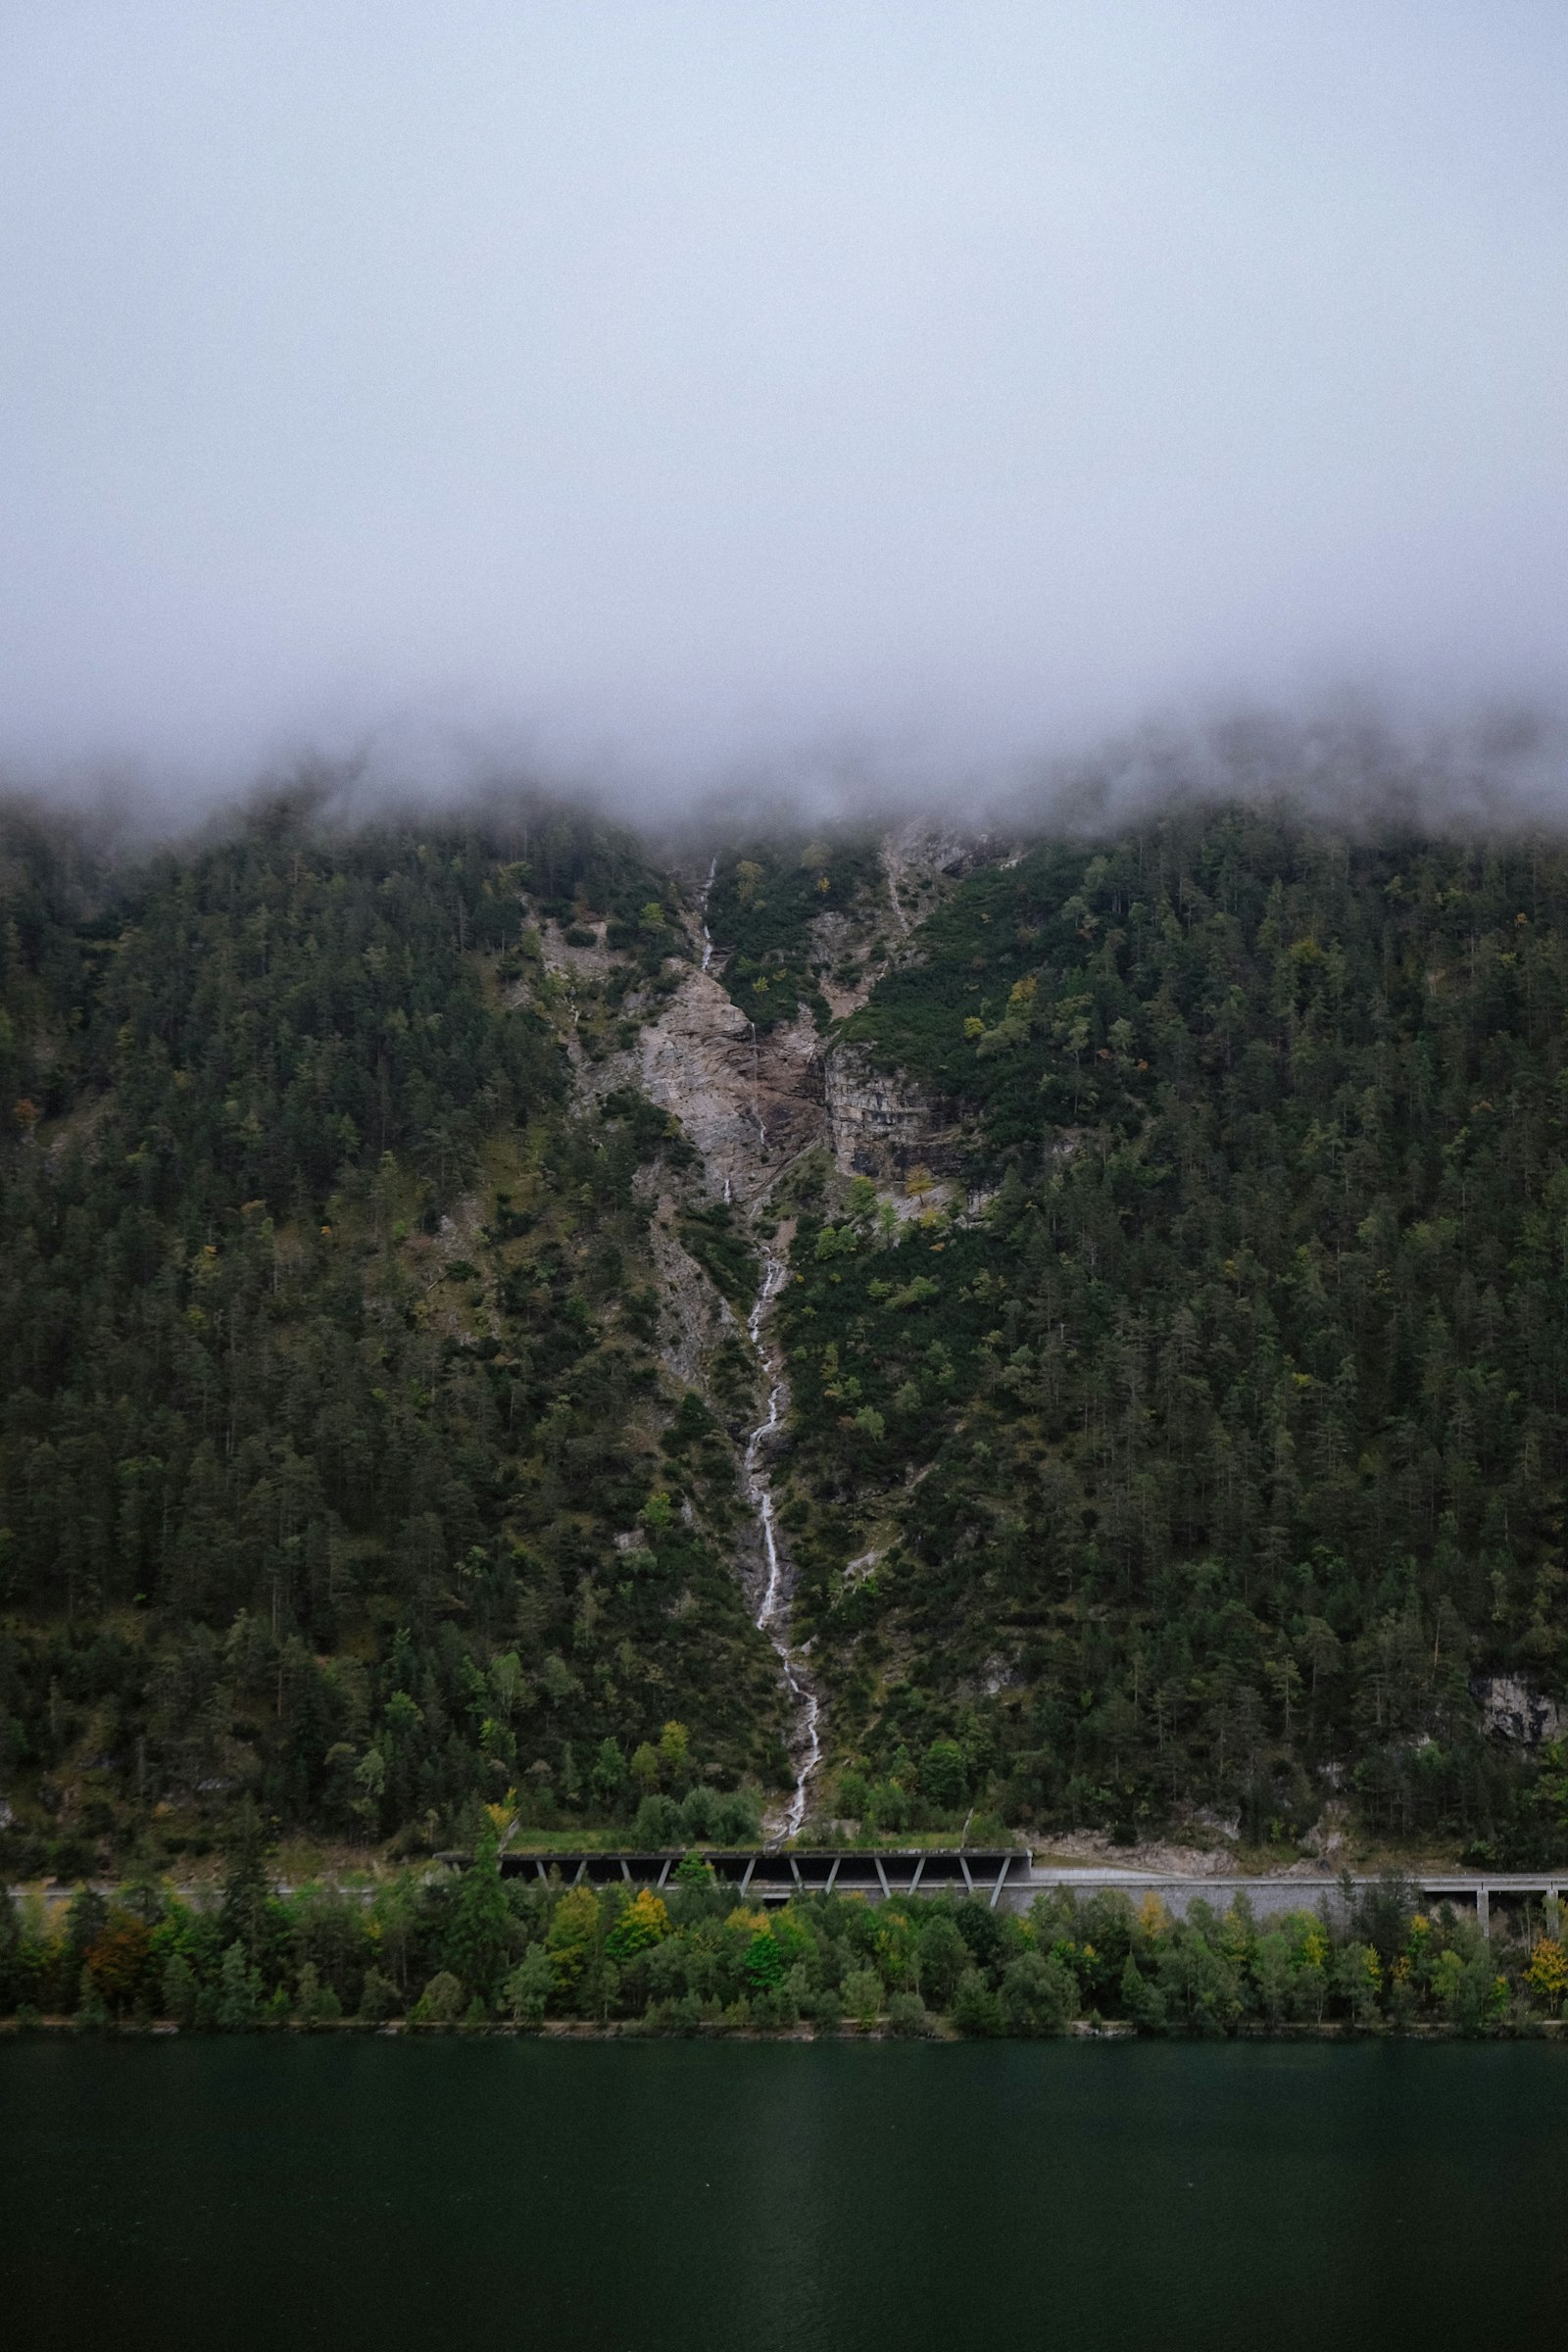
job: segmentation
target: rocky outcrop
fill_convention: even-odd
[[[956,1136],[941,1121],[937,1106],[906,1077],[879,1070],[859,1047],[841,1045],[830,1050],[826,1065],[826,1114],[834,1160],[842,1172],[893,1179],[920,1163],[941,1174],[954,1162]]]
[[[764,1191],[785,1162],[826,1135],[820,1043],[808,1019],[759,1034],[712,975],[695,970],[642,1030],[638,1044],[640,1085],[649,1098],[677,1116],[700,1154],[712,1184],[740,1202]]]
[[[1529,1746],[1561,1737],[1566,1727],[1564,1710],[1554,1701],[1515,1677],[1477,1678],[1470,1687],[1491,1732]]]
[[[987,836],[968,836],[936,819],[922,817],[910,821],[883,838],[880,855],[890,910],[898,933],[906,940],[961,876],[998,857],[998,846]]]

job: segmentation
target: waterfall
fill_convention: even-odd
[[[796,1767],[795,1788],[784,1818],[782,1839],[797,1836],[805,1820],[809,1783],[820,1761],[819,1702],[808,1669],[790,1640],[790,1593],[776,1535],[771,1486],[766,1467],[766,1448],[781,1426],[785,1388],[783,1379],[760,1336],[765,1312],[786,1279],[786,1266],[769,1251],[765,1253],[763,1277],[746,1328],[768,1384],[766,1417],[752,1431],[744,1454],[745,1481],[762,1539],[765,1576],[755,1622],[774,1647],[796,1719],[791,1750]]]
[[[707,919],[707,909],[709,899],[716,874],[716,853],[711,861],[700,898],[703,948],[700,968],[705,973],[709,971],[712,954],[712,943]]]
[[[797,1836],[805,1820],[810,1782],[821,1760],[819,1703],[808,1665],[791,1642],[791,1579],[780,1551],[767,1460],[769,1447],[782,1427],[787,1384],[761,1334],[767,1310],[787,1278],[784,1262],[764,1249],[762,1278],[745,1328],[767,1386],[765,1416],[750,1434],[743,1454],[743,1482],[761,1539],[764,1573],[754,1621],[774,1649],[788,1696],[791,1721],[789,1743],[796,1783],[774,1843]],[[751,1024],[751,1113],[760,1151],[765,1152],[768,1139],[760,1102],[760,1043],[755,1022]],[[709,973],[714,950],[707,910],[718,864],[715,853],[699,896],[702,947],[701,971]],[[724,1203],[732,1202],[731,1172],[726,1166],[721,1177]]]

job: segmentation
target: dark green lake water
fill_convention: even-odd
[[[1539,2046],[819,2046],[266,2040],[89,2043],[41,2040],[0,2048],[0,2339],[21,2347],[427,2347],[739,2348],[1061,2347],[1256,2345],[1273,2352],[1562,2339],[1568,2320],[1568,2053]]]

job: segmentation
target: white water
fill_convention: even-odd
[[[716,854],[711,862],[700,899],[703,949],[700,969],[706,973],[710,968],[712,953],[712,943],[707,920],[707,906],[716,873]]]
[[[767,1145],[767,1131],[760,1112],[759,1045],[755,1020],[751,1025],[753,1059],[753,1117],[757,1126],[760,1146],[764,1152]]]
[[[766,1415],[748,1438],[743,1463],[746,1488],[762,1538],[765,1576],[755,1622],[773,1646],[790,1698],[795,1727],[790,1745],[796,1772],[795,1790],[785,1811],[777,1841],[797,1836],[805,1820],[809,1783],[820,1762],[819,1703],[808,1670],[790,1642],[790,1598],[776,1534],[772,1494],[765,1464],[765,1450],[781,1426],[785,1384],[761,1339],[761,1329],[766,1310],[787,1278],[784,1263],[765,1251],[763,1279],[747,1323],[748,1334],[768,1385]],[[699,901],[702,928],[701,971],[708,973],[714,951],[706,912],[716,873],[716,855],[711,861]],[[757,1029],[752,1023],[753,1072],[753,1114],[760,1147],[766,1148],[767,1134],[760,1110]],[[732,1197],[729,1171],[723,1177],[723,1200],[728,1204]]]
[[[747,1323],[748,1333],[769,1384],[765,1419],[752,1432],[743,1457],[746,1483],[762,1538],[766,1576],[755,1622],[774,1647],[793,1706],[797,1728],[790,1746],[796,1767],[795,1788],[783,1820],[781,1838],[796,1837],[805,1821],[809,1783],[820,1761],[819,1705],[808,1673],[789,1640],[790,1601],[775,1530],[773,1500],[765,1464],[765,1449],[781,1425],[784,1383],[760,1338],[764,1314],[786,1279],[786,1265],[769,1252],[764,1255],[763,1279]]]

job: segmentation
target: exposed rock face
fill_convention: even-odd
[[[865,920],[835,909],[816,915],[811,924],[811,962],[819,987],[835,1022],[847,1018],[866,1001],[881,967],[866,956]]]
[[[919,1162],[938,1172],[953,1153],[953,1135],[941,1127],[933,1103],[906,1079],[878,1070],[860,1048],[839,1045],[826,1057],[826,1115],[835,1159],[842,1173],[893,1178]]]
[[[673,1227],[673,1202],[667,1198],[659,1200],[649,1231],[650,1250],[665,1311],[661,1324],[661,1354],[680,1382],[710,1396],[709,1364],[711,1354],[726,1333],[736,1330],[734,1315],[711,1282],[681,1246]]]
[[[1514,1677],[1479,1678],[1471,1687],[1491,1732],[1531,1746],[1559,1737],[1568,1726],[1561,1706]]]
[[[695,971],[642,1032],[639,1042],[640,1084],[650,1099],[678,1116],[716,1187],[742,1201],[760,1193],[788,1159],[826,1134],[820,1044],[808,1019],[759,1035],[711,974]]]
[[[905,939],[954,883],[974,866],[995,857],[998,849],[988,836],[968,836],[935,818],[915,818],[883,838],[880,854],[890,909],[899,934]]]

